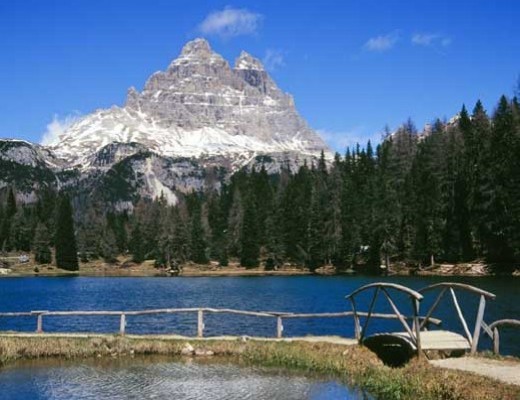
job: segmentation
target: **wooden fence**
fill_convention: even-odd
[[[263,311],[250,311],[230,309],[208,308],[169,308],[165,309],[158,309],[127,311],[54,311],[42,310],[26,312],[6,312],[0,313],[0,318],[5,317],[24,317],[31,316],[36,318],[36,333],[44,333],[43,325],[44,317],[57,316],[67,317],[74,316],[119,316],[119,334],[125,335],[129,316],[135,316],[165,314],[197,313],[197,337],[201,338],[204,337],[204,331],[205,327],[204,318],[205,313],[218,314],[230,314],[248,316],[271,318],[276,319],[276,338],[282,338],[284,329],[283,324],[283,319],[346,318],[353,317],[356,313],[356,318],[363,317],[367,317],[383,319],[400,319],[395,314],[355,312],[350,311],[342,312],[314,313],[298,313]],[[430,322],[440,324],[440,321],[430,317]],[[400,318],[411,319],[414,317],[402,317]]]

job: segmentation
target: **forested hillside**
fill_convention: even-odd
[[[102,204],[80,204],[73,199],[77,248],[81,260],[97,258],[113,261],[118,254],[129,252],[136,262],[154,258],[158,265],[179,265],[187,261],[206,263],[211,259],[225,266],[230,258],[237,258],[245,267],[254,267],[262,263],[269,268],[288,262],[315,268],[328,264],[341,268],[378,268],[382,264],[401,262],[426,265],[439,262],[458,262],[480,260],[500,265],[520,262],[520,106],[516,97],[512,101],[502,96],[491,117],[479,101],[470,113],[464,107],[453,123],[434,122],[429,130],[419,134],[411,121],[394,132],[388,133],[376,148],[371,142],[337,155],[330,166],[323,157],[316,165],[304,165],[294,175],[287,169],[276,175],[268,175],[264,169],[239,171],[218,191],[192,193],[182,198],[176,207],[168,206],[164,199],[137,202],[132,214],[108,212]],[[3,191],[0,212],[0,241],[3,250],[34,251],[42,262],[48,261],[49,248],[62,240],[52,232],[60,233],[57,206],[61,194],[41,190],[38,203],[31,205],[15,204],[16,185]]]

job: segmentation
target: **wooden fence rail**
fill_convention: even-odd
[[[367,317],[382,319],[396,319],[403,318],[407,320],[414,320],[415,317],[403,316],[398,316],[394,314],[374,313],[359,312],[355,313],[351,311],[341,312],[309,313],[299,313],[268,311],[253,311],[229,309],[209,308],[176,308],[118,311],[89,311],[85,310],[73,311],[57,311],[41,310],[26,312],[4,312],[0,313],[0,318],[36,316],[36,333],[43,333],[43,317],[56,316],[64,317],[71,316],[114,316],[119,317],[119,334],[125,335],[127,324],[127,317],[132,316],[139,316],[165,314],[196,313],[197,317],[197,337],[203,337],[205,328],[204,319],[204,313],[219,314],[225,313],[227,314],[271,318],[276,318],[276,338],[283,338],[283,319],[295,319],[332,318]],[[429,318],[429,322],[439,325],[441,321],[434,318]],[[355,333],[358,334],[357,327]]]

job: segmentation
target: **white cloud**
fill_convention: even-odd
[[[354,149],[358,143],[364,149],[369,139],[374,149],[381,141],[382,137],[382,133],[366,134],[363,127],[359,127],[354,127],[353,129],[340,132],[323,129],[318,129],[317,132],[333,150],[343,154],[347,147]]]
[[[262,61],[266,69],[270,71],[274,71],[278,68],[285,66],[284,52],[280,50],[271,49],[267,49],[264,56]]]
[[[76,112],[62,118],[55,114],[51,122],[47,125],[46,130],[43,134],[40,143],[43,145],[53,145],[58,143],[60,137],[70,126],[81,118],[80,112]]]
[[[219,36],[224,39],[238,36],[255,34],[258,30],[263,18],[262,14],[254,13],[246,9],[240,9],[229,7],[227,7],[220,11],[215,11],[211,13],[199,24],[198,29],[202,34]]]
[[[365,43],[364,48],[369,51],[378,52],[383,52],[392,49],[399,39],[399,35],[398,32],[393,32],[386,35],[382,35],[375,37],[371,38]]]
[[[440,45],[446,47],[450,45],[452,41],[449,37],[436,33],[417,33],[412,36],[411,40],[412,44],[426,47]]]

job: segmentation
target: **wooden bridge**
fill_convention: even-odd
[[[204,317],[208,314],[227,314],[268,318],[276,319],[276,331],[274,337],[280,340],[283,336],[283,320],[292,319],[354,318],[354,336],[358,343],[368,347],[380,355],[389,353],[394,361],[402,357],[406,359],[413,355],[421,356],[433,350],[459,353],[470,352],[474,354],[477,350],[482,330],[493,340],[495,353],[499,352],[499,327],[507,325],[520,326],[520,320],[500,320],[488,325],[484,320],[486,301],[495,299],[495,295],[476,287],[459,283],[438,283],[416,291],[398,284],[378,282],[363,286],[346,296],[351,305],[352,311],[321,313],[297,313],[273,311],[253,311],[211,308],[174,308],[127,311],[50,311],[46,310],[22,312],[0,312],[0,324],[3,318],[36,317],[36,332],[40,334],[44,333],[44,317],[61,317],[80,316],[84,317],[113,316],[119,319],[119,335],[126,335],[128,320],[135,316],[166,314],[195,313],[197,317],[197,338],[203,338],[205,327]],[[459,319],[464,334],[438,329],[443,321],[433,316],[445,294],[450,295],[454,309]],[[461,309],[456,292],[463,290],[480,297],[476,319],[471,329]],[[387,332],[368,335],[370,321],[374,319],[397,320],[404,330],[396,332]],[[407,297],[412,310],[410,315],[404,314],[396,305],[395,294]],[[434,302],[424,315],[420,316],[420,306],[425,296],[438,292]],[[367,312],[359,310],[357,298],[363,293],[370,295],[371,290],[373,292]],[[393,312],[389,313],[374,312],[378,296],[384,298]]]
[[[472,354],[476,354],[482,330],[495,342],[494,349],[498,353],[499,345],[498,325],[511,324],[516,324],[520,325],[520,321],[514,320],[497,321],[489,326],[484,320],[486,301],[495,299],[495,295],[479,288],[461,283],[445,282],[428,286],[416,291],[401,285],[389,283],[375,283],[363,286],[346,297],[350,302],[354,313],[355,329],[355,336],[359,343],[364,345],[381,355],[388,353],[390,359],[399,357],[397,353],[406,357],[415,354],[421,356],[431,351],[442,351],[448,353],[463,353],[468,351]],[[396,332],[377,333],[372,335],[367,335],[367,330],[377,299],[381,294],[387,301],[404,330]],[[437,319],[432,319],[433,314],[437,309],[440,302],[447,293],[451,296],[452,304],[462,328],[464,334],[451,331],[438,329],[429,330],[433,323],[438,326]],[[456,291],[465,291],[480,297],[476,317],[471,330],[458,301]],[[392,296],[395,292],[402,293],[409,298],[412,310],[411,324],[403,317]],[[373,292],[369,308],[366,317],[357,311],[356,299],[360,294],[369,291]],[[422,318],[419,314],[421,303],[426,295],[438,293],[433,303]],[[360,321],[364,316],[364,323],[362,327]]]

